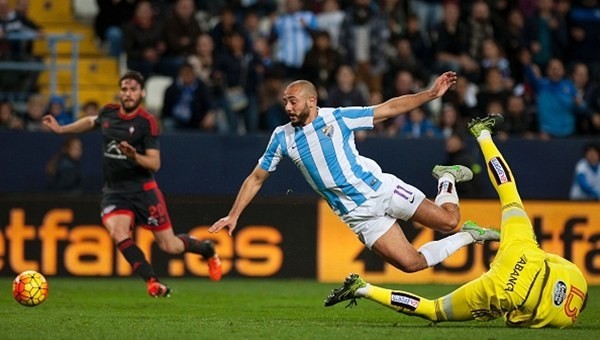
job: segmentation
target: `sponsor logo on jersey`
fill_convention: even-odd
[[[553,301],[554,305],[558,307],[559,306],[565,301],[567,293],[567,286],[565,282],[558,280],[555,284],[553,292]]]
[[[413,311],[417,308],[420,302],[420,298],[415,296],[404,293],[396,292],[392,292],[391,299],[391,305],[397,306]]]
[[[104,153],[104,156],[109,158],[118,159],[127,159],[127,156],[123,154],[119,148],[118,143],[117,141],[113,140],[112,141],[108,143],[106,150]]]
[[[522,271],[525,267],[528,261],[525,255],[522,255],[516,264],[515,264],[507,282],[506,283],[504,291],[505,289],[505,291],[513,292],[516,285]]]

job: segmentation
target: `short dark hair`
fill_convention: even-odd
[[[144,89],[145,83],[145,79],[143,75],[139,72],[134,70],[129,70],[125,72],[125,73],[119,80],[119,86],[120,86],[123,80],[129,79],[134,80],[139,83],[141,88]]]
[[[599,145],[595,143],[589,143],[584,146],[584,153],[586,153],[590,150],[595,150],[599,155],[600,153],[600,145]]]

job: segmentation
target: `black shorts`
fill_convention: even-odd
[[[144,191],[136,193],[116,193],[104,194],[101,204],[101,215],[103,222],[110,216],[120,214],[128,215],[132,217],[132,222],[131,229],[135,225],[149,229],[153,231],[159,231],[171,228],[171,223],[166,204],[162,194],[155,181],[144,184]]]

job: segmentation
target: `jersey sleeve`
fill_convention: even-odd
[[[259,166],[265,171],[272,172],[276,170],[277,166],[283,157],[283,151],[285,148],[285,143],[284,132],[276,129],[272,134],[269,142],[264,153],[258,161]]]
[[[147,132],[144,137],[144,141],[145,149],[160,149],[159,140],[159,133],[158,126],[155,119],[152,115],[148,114],[145,117],[147,121]]]
[[[352,130],[360,130],[371,129],[373,128],[374,108],[371,106],[364,106],[360,107],[346,107],[335,109],[340,114],[342,119],[347,126]]]

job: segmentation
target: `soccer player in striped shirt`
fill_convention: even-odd
[[[406,272],[414,272],[437,264],[463,246],[476,242],[499,239],[498,233],[488,229],[464,230],[438,241],[429,242],[417,250],[409,243],[397,221],[409,219],[438,231],[451,233],[460,221],[459,202],[455,186],[456,181],[471,180],[472,174],[468,168],[460,166],[436,166],[433,170],[433,176],[438,179],[438,194],[433,202],[426,198],[422,191],[391,174],[384,173],[375,161],[359,155],[355,145],[354,130],[373,128],[374,124],[403,114],[427,102],[440,97],[456,82],[457,77],[454,72],[446,72],[438,77],[432,87],[418,93],[396,97],[376,106],[335,108],[318,107],[316,90],[313,84],[304,80],[297,80],[287,86],[283,99],[290,122],[275,129],[265,151],[252,173],[246,178],[228,215],[214,223],[208,231],[217,232],[226,227],[231,236],[239,217],[283,157],[290,157],[313,189],[327,201],[331,208],[355,233],[365,245],[395,267]]]

